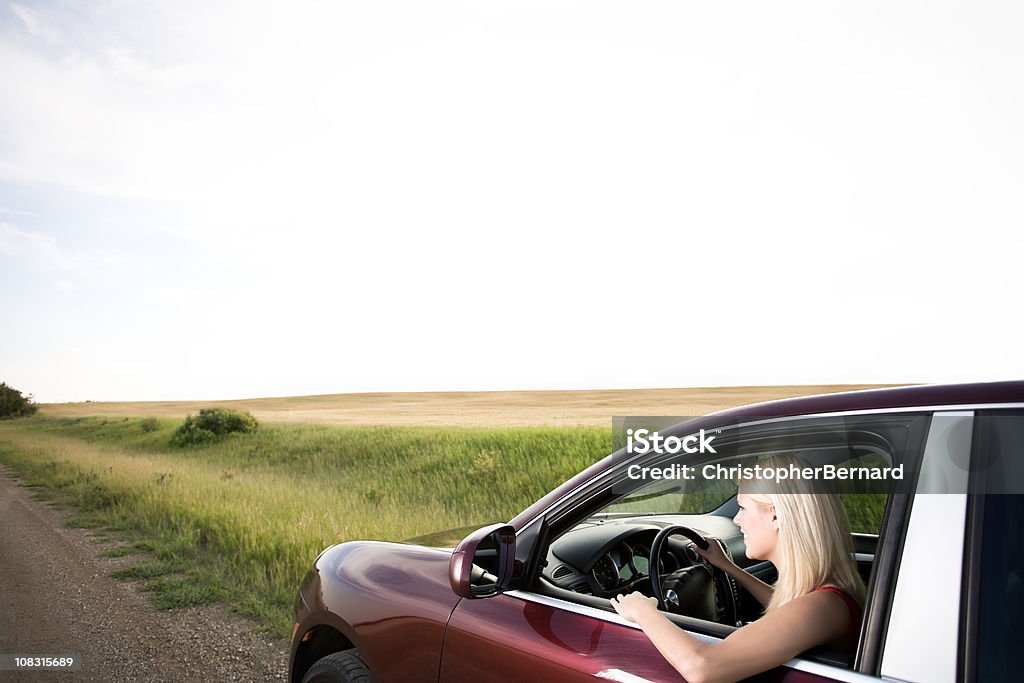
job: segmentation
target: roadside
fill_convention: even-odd
[[[1,672],[0,679],[14,681],[104,681],[109,680],[204,681],[208,680],[259,681],[286,680],[287,643],[258,632],[250,622],[217,605],[161,612],[154,609],[136,584],[122,583],[108,576],[132,559],[100,557],[104,547],[90,531],[65,527],[65,514],[33,499],[10,470],[0,465],[0,600],[0,654],[79,655],[84,663],[76,672]]]

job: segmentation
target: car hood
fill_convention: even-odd
[[[451,550],[468,535],[474,531],[481,528],[487,524],[479,524],[434,532],[427,534],[406,539],[401,543]]]

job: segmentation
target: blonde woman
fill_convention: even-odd
[[[690,683],[727,682],[736,681],[773,668],[814,647],[822,646],[854,652],[866,589],[856,569],[848,521],[840,503],[834,494],[816,492],[808,481],[791,480],[778,487],[772,480],[740,481],[737,499],[740,508],[734,520],[742,532],[748,558],[771,561],[779,572],[775,586],[768,585],[736,566],[714,542],[707,551],[696,550],[712,564],[730,575],[766,608],[763,617],[737,630],[720,642],[707,643],[685,633],[658,611],[656,600],[635,592],[610,601],[620,616],[639,625],[666,659]],[[757,463],[764,468],[809,467],[806,462],[794,455],[773,456]]]

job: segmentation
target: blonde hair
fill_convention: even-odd
[[[778,551],[778,578],[766,613],[823,585],[833,585],[848,593],[860,606],[864,604],[866,589],[856,567],[850,527],[844,508],[835,494],[822,490],[813,480],[789,479],[778,482],[772,478],[739,481],[739,491],[764,508],[774,506],[779,526]],[[757,463],[763,468],[789,468],[793,465],[800,469],[811,466],[797,455],[775,455]]]

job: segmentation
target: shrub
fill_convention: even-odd
[[[19,391],[10,386],[5,383],[0,383],[0,418],[26,416],[34,414],[38,409],[37,405],[33,402],[31,395],[24,395]]]
[[[501,452],[498,450],[482,449],[476,456],[470,471],[471,476],[478,477],[489,477],[493,476],[501,456]]]
[[[143,419],[140,423],[140,427],[143,432],[151,432],[156,431],[159,427],[159,420],[155,417],[148,417]]]
[[[245,433],[254,431],[258,426],[257,419],[248,412],[229,409],[200,409],[198,416],[188,415],[182,425],[177,428],[171,438],[171,443],[178,446],[199,445],[216,441],[232,433]]]

